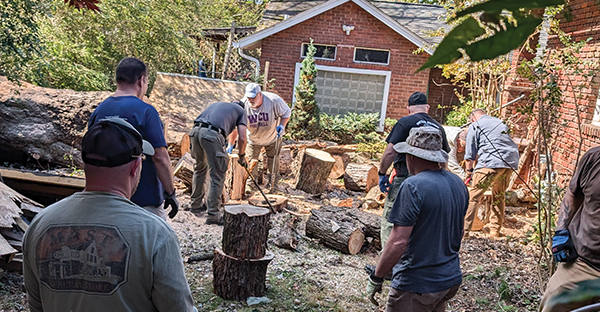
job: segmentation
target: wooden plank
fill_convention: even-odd
[[[26,181],[49,185],[53,185],[63,187],[68,187],[77,189],[81,189],[81,190],[85,188],[85,178],[61,176],[53,174],[18,169],[8,168],[0,168],[0,173],[4,179],[10,179]]]
[[[0,236],[0,256],[2,256],[14,254],[18,252],[17,250],[12,247],[6,239],[2,236]]]

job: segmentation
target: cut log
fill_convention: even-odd
[[[335,159],[328,153],[314,149],[306,149],[302,159],[300,169],[297,174],[295,188],[311,194],[319,194],[323,192],[327,183],[327,179],[335,163]]]
[[[188,133],[177,133],[174,140],[168,142],[168,150],[170,156],[178,158],[190,152],[190,139]]]
[[[329,176],[329,178],[334,180],[342,178],[344,175],[347,165],[349,161],[349,156],[345,154],[341,154],[343,155],[333,155],[331,156],[335,159],[335,163],[331,172]]]
[[[246,171],[238,162],[239,156],[235,154],[229,154],[230,162],[230,167],[232,180],[231,183],[231,187],[230,198],[233,200],[240,200],[244,194],[245,190],[245,186],[248,175]]]
[[[341,200],[339,199],[334,198],[330,200],[330,202],[333,206],[340,207],[352,207],[353,203],[353,198],[349,198]]]
[[[181,158],[177,164],[174,169],[174,176],[175,176],[182,180],[186,186],[190,191],[192,188],[193,175],[194,169],[195,161],[189,153],[185,153]]]
[[[294,251],[296,250],[298,244],[297,235],[295,228],[295,224],[296,224],[299,218],[292,216],[286,223],[278,232],[275,236],[274,243],[278,247]]]
[[[326,246],[344,253],[354,255],[359,252],[365,240],[365,236],[361,228],[357,227],[353,222],[343,221],[344,215],[338,215],[323,211],[313,209],[309,218],[306,223],[306,236],[317,239]]]
[[[377,209],[381,207],[383,207],[385,200],[386,195],[380,191],[379,186],[375,186],[371,188],[367,194],[364,199],[365,201],[363,204],[363,209]]]
[[[342,154],[349,152],[356,152],[358,146],[357,144],[354,144],[350,145],[346,145],[328,146],[322,149],[322,150],[331,154],[341,155]]]
[[[271,205],[276,212],[280,212],[288,206],[288,201],[287,197],[276,195],[266,194],[267,198],[268,198]],[[269,206],[262,195],[256,195],[248,198],[248,203],[251,205],[260,207],[269,208]]]
[[[272,252],[267,252],[265,256],[259,259],[240,259],[227,255],[220,249],[214,250],[213,269],[213,285],[214,293],[224,299],[229,300],[245,301],[249,297],[261,297],[265,295],[266,289],[265,280],[266,282],[266,274],[268,265],[274,256]]]
[[[373,186],[378,185],[378,168],[371,164],[358,164],[350,163],[346,168],[344,176],[344,185],[348,190],[364,192],[368,192]]]
[[[266,252],[268,234],[270,226],[269,222],[270,212],[268,209],[247,205],[233,205],[224,207],[224,223],[222,243],[223,251],[229,256],[239,259],[258,259],[264,257]]]
[[[374,238],[379,239],[380,231],[380,221],[381,217],[377,215],[359,210],[354,208],[343,208],[326,205],[319,208],[319,210],[325,213],[329,213],[336,216],[340,220],[347,222],[352,222],[364,231],[365,237],[370,237]]]

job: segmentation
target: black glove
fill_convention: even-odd
[[[165,211],[170,205],[171,209],[171,210],[168,215],[171,219],[175,217],[175,216],[178,212],[179,204],[176,197],[175,193],[175,189],[172,194],[166,195],[166,197],[164,203],[164,207]]]
[[[578,256],[575,247],[571,238],[569,230],[560,230],[556,231],[552,241],[552,249],[553,257],[556,262],[573,262]]]
[[[238,162],[242,167],[247,168],[248,164],[247,165],[247,161],[245,157],[245,154],[239,154]]]

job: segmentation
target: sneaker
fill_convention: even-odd
[[[209,225],[215,224],[221,226],[224,224],[224,220],[222,216],[217,219],[216,220],[211,218],[210,218],[206,220],[206,224]]]
[[[365,272],[370,276],[375,269],[377,267],[374,265],[366,265],[364,268]],[[392,274],[391,272],[385,276],[384,279],[390,281],[392,280]]]

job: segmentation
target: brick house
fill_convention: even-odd
[[[426,34],[449,26],[442,21],[446,11],[442,6],[383,1],[351,0],[293,0],[269,2],[262,21],[263,29],[234,43],[235,47],[248,50],[261,48],[260,64],[261,74],[269,61],[268,79],[275,78],[275,91],[287,102],[293,102],[294,88],[298,80],[301,63],[306,53],[306,47],[312,38],[317,49],[316,60],[318,72],[317,83],[317,102],[323,112],[333,115],[343,115],[348,112],[365,113],[379,113],[384,117],[396,119],[406,115],[407,98],[416,90],[428,94],[431,109],[430,114],[440,120],[448,110],[437,106],[449,106],[457,102],[453,87],[442,77],[439,69],[416,71],[433,52],[432,46],[441,41],[442,37],[431,37]],[[414,53],[418,49],[423,52]]]
[[[564,103],[559,110],[561,123],[558,135],[552,139],[554,150],[552,154],[554,165],[554,171],[558,173],[560,185],[565,186],[570,179],[576,167],[580,138],[579,131],[581,127],[581,155],[593,147],[600,145],[600,76],[596,75],[591,79],[587,78],[587,87],[583,89],[581,93],[582,97],[578,99],[578,92],[574,92],[563,82],[560,86],[563,91],[563,99]],[[579,41],[592,38],[582,51],[581,58],[594,62],[600,62],[600,5],[596,4],[594,0],[570,0],[573,18],[570,22],[561,17],[560,28],[572,37],[572,40]],[[516,69],[523,58],[530,59],[535,56],[525,52],[520,55],[518,50],[513,56],[512,73],[507,85],[505,98],[509,100],[518,96],[520,92],[528,93],[534,88],[527,80],[516,74]],[[524,118],[516,113],[514,108],[506,111],[505,117],[510,117],[517,121],[515,127],[516,136],[533,138],[533,127],[527,125]],[[551,35],[548,39],[548,49],[561,49],[562,45],[556,36]],[[585,78],[575,75],[571,75],[571,79],[582,82]],[[580,122],[578,122],[576,106],[576,100],[580,110]]]

